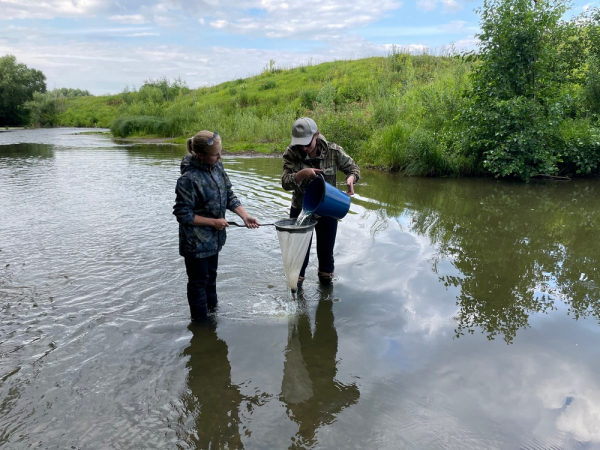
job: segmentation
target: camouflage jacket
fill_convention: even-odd
[[[192,225],[195,215],[212,218],[225,218],[226,208],[232,211],[242,205],[232,190],[232,185],[220,161],[213,165],[202,164],[190,155],[186,155],[183,159],[181,165],[181,175],[177,182],[176,189],[176,201],[172,211],[179,223],[179,251],[181,256],[195,258],[202,258],[214,255],[220,251],[226,240],[226,229],[219,231],[210,226],[200,226]]]
[[[304,194],[306,187],[310,181],[306,179],[299,183],[294,180],[294,175],[301,170],[309,167],[322,169],[325,180],[332,185],[336,186],[336,175],[338,170],[344,173],[347,178],[350,174],[355,176],[355,182],[358,182],[360,175],[360,170],[352,158],[344,152],[343,148],[334,143],[327,142],[324,136],[319,135],[317,142],[317,156],[313,159],[308,158],[305,152],[289,147],[286,150],[283,155],[283,164],[282,187],[286,190],[293,191],[292,198],[292,206],[298,209],[302,209],[302,205]]]

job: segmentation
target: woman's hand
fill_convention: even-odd
[[[350,175],[346,180],[346,182],[348,187],[347,194],[350,195],[354,195],[354,188],[353,188],[355,180],[355,176],[354,175]]]
[[[229,226],[226,219],[222,218],[218,219],[213,219],[212,227],[219,231]]]
[[[244,217],[242,217],[242,219],[247,227],[250,228],[257,228],[259,227],[259,223],[258,222],[254,217],[248,215]]]
[[[306,179],[312,180],[318,177],[318,174],[323,172],[324,171],[320,169],[310,168],[306,168],[301,170],[295,174],[295,180],[299,183]]]

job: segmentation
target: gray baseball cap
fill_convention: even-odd
[[[294,123],[292,129],[292,138],[290,146],[301,145],[305,146],[310,144],[311,141],[316,132],[318,131],[316,123],[310,118],[298,118]]]

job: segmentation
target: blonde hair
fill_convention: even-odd
[[[206,155],[211,148],[215,148],[215,144],[218,144],[219,148],[221,147],[221,138],[218,134],[215,138],[214,134],[216,133],[207,130],[203,130],[198,132],[195,136],[188,138],[186,145],[187,151],[191,154],[195,156],[200,155]],[[211,146],[207,142],[213,137],[214,141]]]

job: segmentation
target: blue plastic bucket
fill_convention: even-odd
[[[338,219],[343,218],[349,210],[351,201],[351,197],[325,181],[322,176],[319,176],[309,183],[305,191],[303,202],[303,209],[308,214],[314,214],[331,217]]]

